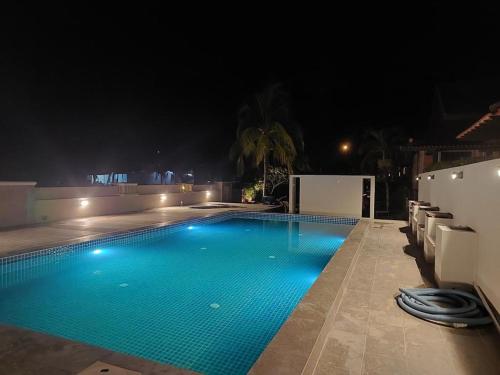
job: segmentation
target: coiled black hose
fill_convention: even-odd
[[[481,300],[476,296],[468,292],[452,289],[420,288],[400,288],[401,293],[397,298],[397,302],[400,307],[409,313],[415,316],[426,320],[446,323],[457,327],[478,326],[492,323],[492,319],[488,314]]]

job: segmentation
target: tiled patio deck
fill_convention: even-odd
[[[352,272],[348,274],[339,308],[327,330],[328,338],[322,349],[319,361],[314,370],[315,375],[332,374],[500,374],[500,339],[493,326],[485,329],[453,329],[424,322],[408,315],[398,308],[393,297],[400,287],[432,286],[432,271],[420,256],[421,252],[410,245],[406,236],[404,222],[377,222],[370,224],[354,260]],[[0,374],[74,374],[97,360],[118,365],[147,374],[183,374],[189,372],[89,346],[14,328],[0,327]],[[0,256],[29,248],[50,246],[62,243],[80,241],[109,233],[153,225],[160,225],[185,219],[204,216],[228,210],[224,209],[193,209],[186,207],[173,207],[125,215],[116,215],[72,220],[46,225],[0,232]],[[249,206],[237,205],[252,210],[262,210],[270,207],[253,205]],[[281,373],[275,367],[270,373]]]
[[[376,221],[370,226],[355,260],[354,269],[347,282],[341,302],[332,324],[328,328],[328,338],[322,349],[320,359],[314,371],[314,375],[349,374],[483,374],[500,374],[500,338],[493,325],[482,329],[454,329],[422,321],[407,314],[397,306],[394,297],[400,287],[433,286],[432,268],[427,265],[421,256],[421,251],[410,245],[406,235],[406,222],[380,222]]]

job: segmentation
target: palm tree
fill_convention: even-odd
[[[368,130],[364,136],[365,140],[361,149],[364,156],[361,162],[361,171],[369,171],[378,170],[378,175],[385,185],[385,199],[386,211],[389,212],[390,204],[390,195],[389,182],[393,165],[393,151],[401,137],[400,136],[395,128],[386,128],[378,130]]]
[[[256,167],[263,166],[263,195],[266,194],[268,164],[272,161],[279,165],[286,167],[289,173],[293,171],[293,163],[297,155],[297,151],[294,140],[289,131],[291,126],[288,97],[279,84],[275,84],[258,93],[248,102],[241,107],[238,116],[237,138],[231,149],[230,154],[231,159],[236,160],[239,174],[243,174],[246,160],[250,159]],[[289,130],[284,126],[289,125]]]

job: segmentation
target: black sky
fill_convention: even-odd
[[[357,139],[364,128],[398,125],[411,137],[428,124],[433,88],[438,82],[495,77],[499,68],[497,12],[492,5],[429,2],[425,4],[362,6],[345,10],[332,3],[329,8],[299,9],[260,7],[248,4],[239,9],[202,9],[193,3],[190,10],[175,10],[166,1],[163,6],[145,8],[118,6],[106,9],[83,6],[70,9],[26,8],[3,12],[0,31],[0,125],[2,129],[0,178],[40,179],[53,174],[69,175],[114,168],[135,168],[154,161],[157,149],[171,167],[193,167],[212,171],[213,175],[228,174],[227,152],[234,138],[237,108],[247,96],[271,82],[282,82],[291,92],[295,114],[303,128],[307,153],[315,170],[335,172],[336,144],[343,138]]]

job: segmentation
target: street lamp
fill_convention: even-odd
[[[340,144],[340,151],[341,153],[346,154],[350,152],[351,150],[351,144],[348,142],[344,142]]]

